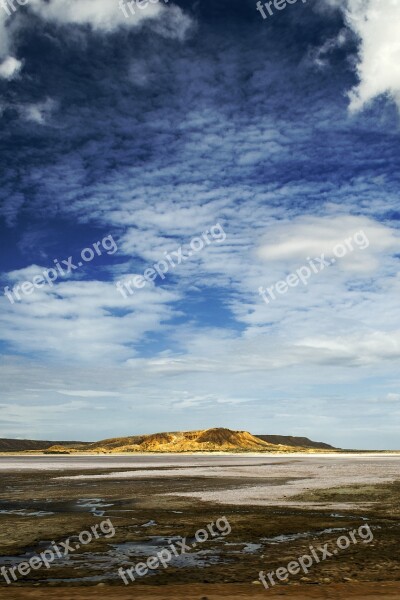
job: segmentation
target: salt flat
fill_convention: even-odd
[[[400,480],[400,455],[297,455],[286,456],[240,457],[234,456],[210,461],[204,456],[194,464],[193,457],[177,457],[173,468],[166,462],[162,461],[162,465],[153,462],[151,469],[143,462],[138,463],[132,462],[130,471],[112,471],[108,473],[75,475],[62,477],[73,480],[122,479],[187,478],[194,477],[226,479],[235,479],[236,486],[229,489],[175,492],[169,494],[195,498],[216,503],[233,504],[270,505],[279,504],[314,507],[314,503],[290,502],[288,498],[296,496],[308,490],[326,489],[336,487],[384,483]],[[329,503],[329,507],[344,508],[351,506],[344,503]],[[255,485],[249,486],[248,481],[249,477],[260,481]],[[318,502],[317,507],[325,506]]]
[[[216,503],[233,504],[305,506],[312,508],[315,504],[289,500],[305,491],[358,485],[379,484],[400,480],[400,454],[288,454],[282,455],[165,455],[45,457],[41,456],[17,457],[0,457],[0,470],[14,471],[35,470],[53,471],[90,470],[90,473],[57,475],[57,479],[84,480],[169,479],[202,478],[206,480],[212,478],[225,479],[230,482],[229,489],[207,489],[207,485],[200,491],[173,491],[172,485],[169,494],[195,498]],[[329,503],[329,507],[344,508],[350,506],[343,503],[335,504]],[[98,474],[92,472],[99,469],[110,472]],[[249,477],[254,482],[249,486]],[[324,506],[319,503],[314,506]]]
[[[220,466],[253,466],[277,463],[286,463],[300,460],[304,460],[311,464],[316,460],[325,459],[329,461],[364,461],[368,462],[379,460],[388,461],[392,459],[400,461],[400,452],[380,453],[302,453],[253,453],[239,454],[219,453],[151,454],[145,453],[141,454],[95,455],[90,454],[51,456],[38,454],[32,455],[10,454],[0,454],[0,471],[43,470],[59,470],[134,469],[141,469],[146,468],[153,469],[171,467],[192,467],[203,466],[207,467]]]

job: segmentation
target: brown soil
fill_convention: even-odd
[[[52,589],[48,587],[40,588],[15,588],[6,590],[4,597],[10,600],[94,600],[100,598],[104,600],[129,600],[135,599],[164,600],[218,600],[223,597],[232,600],[279,598],[289,598],[293,600],[349,600],[372,600],[376,598],[383,600],[397,600],[400,596],[400,582],[382,582],[378,584],[345,584],[314,586],[300,586],[296,588],[282,587],[278,589],[267,591],[257,586],[223,584],[219,585],[189,585],[181,586],[171,585],[159,587],[141,586],[129,588],[119,588],[99,585],[94,588],[79,588],[73,587]]]

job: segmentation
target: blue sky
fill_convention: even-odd
[[[264,21],[252,0],[153,3],[126,19],[115,0],[31,1],[9,17],[0,7],[0,122],[1,126],[0,251],[1,289],[24,283],[71,256],[78,261],[81,251],[111,235],[117,250],[96,256],[50,286],[42,286],[13,304],[3,294],[0,298],[0,339],[1,361],[0,436],[84,440],[157,431],[225,426],[260,433],[305,435],[344,447],[399,448],[400,418],[399,222],[400,0],[325,0],[291,4]],[[136,276],[217,224],[225,233],[173,269],[124,298],[115,283]],[[332,259],[334,246],[362,231],[369,246],[355,247],[343,258],[267,304],[259,294],[259,286],[270,287],[322,254]]]

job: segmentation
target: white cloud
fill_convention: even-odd
[[[355,111],[360,109],[367,103],[381,94],[388,94],[397,104],[400,110],[400,0],[371,0],[363,2],[356,0],[350,0],[346,15],[347,22],[360,38],[361,42],[359,53],[360,61],[356,69],[361,82],[350,92],[350,109]]]
[[[189,392],[180,392],[178,391],[174,393],[175,399],[171,403],[171,407],[176,410],[189,408],[193,410],[209,410],[218,405],[237,405],[249,401],[246,399],[226,398],[213,394],[196,395]]]
[[[169,304],[179,298],[178,294],[149,285],[135,295],[123,298],[113,283],[71,280],[58,282],[51,288],[47,286],[33,290],[33,294],[22,296],[22,301],[12,304],[4,297],[0,298],[1,315],[0,320],[1,338],[17,351],[32,352],[75,361],[91,362],[104,361],[119,362],[136,355],[134,347],[149,332],[162,330],[172,314]],[[19,282],[22,283],[27,273],[31,275],[36,272],[36,267],[30,267],[22,270]],[[13,284],[16,280],[17,272],[12,272]]]
[[[258,257],[267,262],[283,261],[289,264],[294,263],[300,266],[306,262],[308,258],[315,258],[323,254],[330,259],[335,257],[334,249],[339,245],[345,248],[346,254],[342,259],[337,261],[337,266],[348,271],[363,272],[367,273],[373,271],[379,266],[381,256],[387,254],[394,253],[399,246],[400,238],[399,232],[364,216],[336,215],[338,216],[302,216],[294,220],[277,222],[267,232],[265,241],[258,250]]]
[[[345,327],[336,334],[324,335],[318,332],[318,326],[313,327],[314,315],[304,315],[306,326],[296,334],[285,323],[281,333],[271,331],[267,342],[263,331],[253,331],[253,335],[240,337],[232,335],[218,338],[217,330],[204,333],[191,333],[185,344],[185,351],[183,356],[168,354],[161,358],[141,359],[130,359],[127,363],[130,367],[139,369],[150,377],[184,376],[195,378],[195,374],[204,381],[204,374],[219,376],[223,374],[228,377],[240,374],[252,373],[257,374],[277,371],[297,367],[309,370],[310,376],[317,382],[315,367],[327,366],[333,368],[342,366],[350,369],[372,365],[378,365],[385,361],[398,361],[400,357],[400,330],[387,332],[370,330],[352,331],[346,334]],[[315,331],[313,335],[307,335],[307,329]]]
[[[355,33],[359,40],[359,45],[357,71],[359,82],[349,93],[351,111],[358,111],[375,98],[381,95],[385,94],[394,100],[400,111],[400,0],[324,0],[330,7],[340,7],[344,14],[346,23]]]
[[[80,411],[88,407],[87,403],[80,401],[71,401],[62,405],[53,404],[49,405],[43,404],[34,405],[36,404],[23,405],[9,404],[0,404],[0,413],[2,421],[12,420],[14,423],[25,424],[27,420],[27,414],[29,414],[29,420],[38,423],[45,421],[46,422],[51,422],[56,420],[66,413]]]
[[[52,99],[48,98],[46,100],[41,102],[23,105],[18,105],[18,109],[21,115],[25,120],[34,122],[42,125],[46,123],[50,115],[56,104]]]
[[[11,56],[9,56],[3,60],[0,65],[0,78],[10,80],[18,75],[24,63]],[[1,30],[0,33],[1,36]]]
[[[167,11],[164,3],[149,3],[141,10],[136,7],[135,14],[131,14],[128,9],[128,17],[125,16],[123,12],[119,7],[118,0],[52,0],[48,3],[43,0],[29,0],[29,7],[37,14],[47,21],[51,21],[61,24],[89,25],[94,29],[109,32],[113,31],[121,26],[132,27],[136,26],[144,20],[159,17]]]
[[[345,360],[350,365],[362,365],[375,364],[383,360],[399,360],[400,356],[400,331],[387,332],[373,331],[371,332],[325,338],[307,338],[296,344],[301,348],[318,353],[321,362],[332,359],[335,360]]]

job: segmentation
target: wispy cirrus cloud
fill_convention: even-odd
[[[88,398],[114,397],[119,397],[122,395],[118,392],[111,391],[93,390],[56,390],[58,394],[75,397]]]

